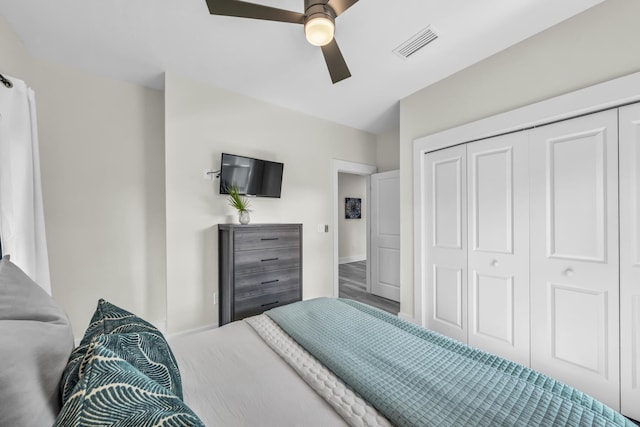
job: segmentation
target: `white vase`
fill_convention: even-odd
[[[240,224],[245,225],[249,224],[250,220],[250,216],[249,211],[239,211],[239,215],[238,216]]]

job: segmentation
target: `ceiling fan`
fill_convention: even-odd
[[[211,14],[229,16],[303,24],[307,40],[313,45],[321,47],[331,78],[334,84],[351,76],[349,69],[334,38],[335,26],[335,19],[359,0],[304,0],[305,6],[305,14],[258,4],[235,0],[205,0]]]

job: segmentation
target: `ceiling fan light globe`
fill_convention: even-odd
[[[310,18],[305,24],[305,33],[307,41],[314,46],[323,46],[328,44],[333,39],[335,30],[334,22],[328,18],[323,16]]]

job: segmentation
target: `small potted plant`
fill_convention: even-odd
[[[250,203],[248,198],[241,195],[240,194],[236,184],[227,187],[227,191],[229,195],[228,201],[229,205],[238,211],[238,216],[240,224],[246,225],[250,223],[249,207]]]

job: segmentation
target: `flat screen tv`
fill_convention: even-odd
[[[224,153],[222,153],[220,176],[220,194],[228,194],[227,188],[236,185],[240,194],[251,196],[280,198],[283,170],[283,163],[269,161]]]

